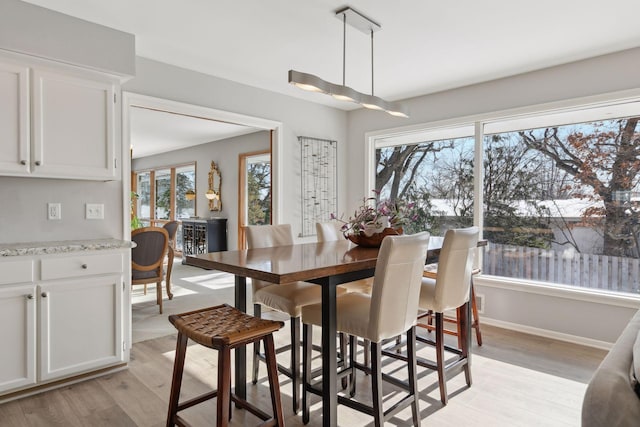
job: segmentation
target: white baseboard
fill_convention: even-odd
[[[483,317],[480,320],[481,325],[484,324],[501,328],[529,334],[553,339],[606,350],[612,349],[613,343],[562,333],[558,332],[509,322]]]

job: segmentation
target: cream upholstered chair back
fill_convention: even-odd
[[[293,245],[293,238],[290,224],[281,224],[279,225],[269,225],[247,226],[245,230],[247,245],[248,249],[258,248],[262,248]],[[254,293],[261,288],[273,284],[256,279],[251,279],[252,289]]]
[[[468,227],[470,228],[448,230],[445,235],[438,263],[438,270],[435,288],[435,307],[429,307],[436,312],[441,312],[459,307],[468,301],[473,263],[479,236],[479,227]]]
[[[282,224],[280,225],[270,225],[248,226],[245,229],[247,243],[248,249],[293,245],[293,238],[290,224]]]
[[[416,324],[422,274],[428,249],[429,233],[424,232],[412,235],[388,236],[384,238],[380,249],[376,266],[371,298],[369,326],[369,337],[377,342],[400,335]]]
[[[344,239],[341,229],[343,225],[337,221],[329,221],[327,222],[316,222],[317,241],[321,242],[336,241]]]

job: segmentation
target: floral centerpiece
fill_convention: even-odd
[[[343,223],[341,230],[345,237],[355,243],[362,246],[377,247],[381,244],[383,238],[387,235],[402,234],[402,227],[409,221],[411,213],[413,209],[413,203],[407,204],[398,201],[392,202],[388,199],[384,200],[379,200],[380,191],[374,190],[375,196],[364,198],[361,205],[357,208],[352,217],[345,221],[332,214],[331,218],[339,221]]]

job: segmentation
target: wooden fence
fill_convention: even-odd
[[[562,252],[551,250],[489,243],[484,251],[483,270],[484,274],[555,283],[593,289],[598,289],[632,293],[636,294],[640,293],[640,259],[588,254],[569,251]]]

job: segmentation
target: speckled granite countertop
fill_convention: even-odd
[[[115,249],[130,248],[136,246],[133,242],[124,240],[110,239],[96,239],[92,240],[81,240],[59,241],[43,242],[11,243],[5,244],[0,242],[0,257],[49,254],[66,253]]]

